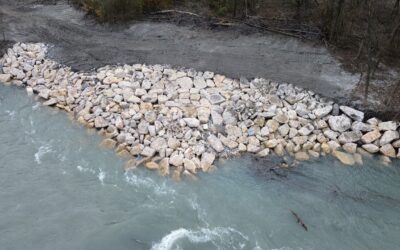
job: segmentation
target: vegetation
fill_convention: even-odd
[[[365,101],[368,96],[371,79],[375,79],[377,70],[383,64],[400,69],[400,0],[384,0],[380,1],[368,0],[72,0],[89,12],[94,14],[102,21],[115,21],[141,18],[145,14],[161,10],[169,9],[189,11],[204,16],[214,16],[224,20],[239,21],[253,26],[280,33],[296,36],[300,34],[302,38],[312,35],[322,40],[331,48],[338,48],[345,52],[345,62],[357,71],[362,72],[360,82],[363,86]],[[389,96],[400,96],[400,79]]]
[[[117,21],[123,21],[140,18],[144,14],[152,11],[164,9],[172,6],[173,0],[72,0],[72,2],[81,6],[85,10],[89,13],[92,13],[102,21],[116,22]]]

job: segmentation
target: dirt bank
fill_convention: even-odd
[[[244,76],[250,78],[258,76],[282,82],[289,82],[333,98],[341,102],[345,102],[347,95],[359,78],[342,70],[335,59],[321,46],[273,34],[262,34],[258,33],[246,34],[239,27],[229,30],[212,30],[186,25],[182,26],[168,23],[140,22],[123,26],[104,26],[98,24],[82,12],[70,7],[66,1],[58,1],[54,4],[38,4],[34,1],[23,0],[12,2],[5,0],[0,0],[0,30],[5,32],[6,39],[24,42],[43,42],[55,45],[50,49],[50,56],[54,59],[78,70],[86,70],[99,67],[107,64],[127,63],[170,64],[177,67],[188,67],[200,70],[208,70],[236,77]]]

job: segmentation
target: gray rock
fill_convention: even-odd
[[[150,147],[156,150],[157,151],[161,151],[159,150],[164,149],[168,147],[166,139],[165,139],[161,137],[158,137],[154,139],[151,144]]]
[[[346,143],[343,145],[343,149],[347,152],[352,154],[356,153],[357,149],[357,144],[353,143]]]
[[[49,98],[50,90],[48,89],[41,89],[39,92],[38,96],[42,98],[47,100]]]
[[[217,126],[221,126],[223,123],[223,118],[219,113],[215,111],[211,111],[211,113],[212,123]]]
[[[378,125],[380,131],[396,130],[397,128],[397,126],[396,122],[392,121],[388,121],[386,122],[380,122]]]
[[[11,74],[0,74],[0,82],[5,83],[10,81],[11,79]]]
[[[188,126],[192,128],[196,128],[200,126],[200,121],[198,119],[194,118],[183,118],[183,119]]]
[[[96,129],[97,128],[104,128],[108,126],[108,122],[102,117],[101,116],[97,116],[94,121]]]
[[[368,152],[374,154],[372,153],[377,153],[379,151],[379,147],[374,144],[366,144],[362,145],[362,148]]]
[[[395,158],[396,156],[396,152],[392,145],[390,144],[385,144],[387,145],[383,145],[380,149],[380,152],[384,155],[388,157]]]
[[[203,89],[207,87],[207,84],[204,78],[200,77],[195,77],[194,80],[194,85],[196,89]]]
[[[234,125],[237,123],[237,120],[235,115],[234,112],[229,110],[226,110],[224,111],[222,116],[225,124]]]
[[[305,136],[309,135],[313,132],[314,128],[311,124],[308,124],[304,126],[298,130],[298,132],[300,135],[304,135]]]
[[[286,136],[289,132],[290,128],[288,124],[285,124],[283,125],[278,128],[278,132],[283,136]]]
[[[381,137],[381,133],[377,130],[373,130],[373,131],[367,133],[363,135],[361,139],[363,143],[368,144],[372,143],[373,142]]]
[[[349,117],[356,121],[358,121],[362,122],[364,118],[364,113],[360,111],[359,111],[347,106],[340,106],[340,110]]]
[[[400,140],[396,140],[396,141],[391,144],[396,148],[400,148]]]
[[[213,149],[219,153],[222,153],[220,152],[224,151],[224,147],[222,143],[219,138],[218,138],[214,135],[212,134],[208,136],[207,140],[209,144],[210,144]]]
[[[203,171],[206,172],[210,169],[216,157],[214,154],[206,152],[207,153],[203,153],[201,158],[201,162],[200,164]]]
[[[345,132],[341,133],[338,139],[341,144],[352,143],[352,142],[356,142],[360,140],[362,136],[362,133],[359,131],[348,131],[350,132]]]
[[[362,122],[356,121],[354,122],[353,122],[352,126],[352,130],[357,131],[368,132],[373,130],[373,127],[369,124],[367,124]]]
[[[380,139],[380,145],[383,146],[383,145],[391,143],[391,142],[400,138],[399,136],[399,132],[390,130],[387,131],[386,130]]]
[[[139,134],[148,134],[148,129],[149,125],[148,122],[144,121],[143,119],[138,125],[138,130]]]
[[[189,89],[193,87],[193,82],[191,78],[187,77],[183,77],[176,80],[176,81],[179,86],[183,89]]]
[[[326,116],[332,111],[333,107],[330,105],[328,105],[328,106],[320,108],[314,110],[314,115],[318,118],[322,118]]]
[[[47,101],[43,103],[43,105],[48,106],[52,106],[56,104],[57,104],[57,99],[56,98],[52,98]]]
[[[310,112],[307,108],[307,106],[305,104],[301,103],[297,103],[296,108],[295,110],[298,115],[302,117],[307,117]]]
[[[154,155],[156,151],[156,150],[150,147],[146,147],[142,150],[141,155],[142,155],[146,157],[150,157],[154,156]]]
[[[282,114],[278,114],[272,118],[282,124],[284,124],[288,122],[289,120],[288,116],[286,114],[280,113]]]
[[[183,164],[183,159],[184,161],[183,155],[177,154],[172,156],[171,156],[169,160],[169,164],[174,166],[177,167],[182,166]]]
[[[209,95],[207,98],[210,102],[212,105],[216,105],[224,102],[225,100],[225,98],[219,94],[211,94],[213,95]]]
[[[339,115],[341,116],[330,116],[328,120],[329,125],[332,130],[339,132],[343,132],[349,130],[351,127],[351,119],[343,115]]]

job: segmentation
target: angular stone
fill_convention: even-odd
[[[361,141],[366,144],[369,144],[373,142],[381,137],[381,133],[377,130],[375,130],[370,132],[369,132],[364,135],[361,137]]]
[[[197,116],[200,122],[203,123],[208,123],[210,117],[211,111],[209,108],[205,107],[199,107],[197,111]]]
[[[214,154],[206,152],[207,153],[203,153],[201,159],[201,167],[204,172],[206,172],[211,168],[213,163],[215,159],[216,158]]]
[[[329,125],[332,130],[339,132],[344,132],[350,129],[351,127],[351,119],[343,115],[339,115],[341,116],[330,116],[328,120]]]
[[[397,126],[396,122],[392,121],[388,121],[386,122],[380,122],[378,125],[380,131],[395,130],[397,129]]]
[[[280,124],[276,121],[271,119],[272,120],[268,120],[266,124],[269,129],[269,132],[273,133],[274,132],[278,129],[279,125]]]
[[[203,89],[207,87],[207,84],[204,78],[200,77],[194,77],[194,85],[196,89]]]
[[[160,151],[162,149],[166,149],[168,147],[166,139],[165,139],[161,137],[158,137],[154,139],[151,143],[150,147],[157,151]]]
[[[331,112],[333,108],[332,105],[328,105],[328,106],[316,109],[313,111],[314,115],[318,118],[322,118],[326,116]]]
[[[222,153],[220,152],[224,151],[224,147],[222,143],[219,138],[218,139],[215,135],[211,134],[210,134],[207,139],[208,143],[210,144],[213,149],[219,153]]]
[[[171,138],[168,138],[168,143],[167,143],[169,148],[173,149],[177,149],[180,145],[180,141],[177,139],[173,137],[169,137]]]
[[[339,135],[340,134],[329,129],[325,130],[323,133],[325,136],[331,140],[336,140]]]
[[[223,119],[221,115],[217,112],[216,111],[212,111],[211,113],[212,123],[217,126],[221,126],[223,123]]]
[[[292,139],[292,140],[295,144],[300,145],[305,144],[303,143],[307,142],[308,138],[307,136],[297,136]]]
[[[308,124],[304,126],[298,130],[298,132],[300,135],[307,136],[311,134],[313,132],[314,128],[311,124]]]
[[[58,102],[56,98],[50,98],[50,99],[44,102],[43,105],[48,106],[52,106],[56,104],[58,103],[56,102]]]
[[[400,138],[399,136],[399,132],[390,130],[387,131],[386,130],[380,139],[380,145],[383,146],[383,145],[391,143],[391,142]]]
[[[154,156],[154,155],[156,151],[156,150],[150,147],[146,147],[142,150],[141,155],[146,157],[150,157]]]
[[[270,139],[272,140],[269,140],[265,142],[265,146],[268,148],[275,148],[278,144],[278,140],[274,139]]]
[[[191,78],[187,77],[183,77],[178,79],[177,78],[176,83],[183,89],[189,89],[193,87],[193,82]]]
[[[268,126],[263,127],[260,131],[260,135],[263,137],[265,137],[269,135],[270,134]]]
[[[281,126],[278,128],[278,130],[281,135],[282,136],[286,136],[289,132],[290,128],[288,124],[285,124]]]
[[[379,147],[374,144],[366,144],[362,145],[362,148],[368,152],[374,154],[372,153],[377,153],[379,151]]]
[[[355,164],[355,160],[353,156],[350,154],[338,151],[333,151],[333,156],[335,156],[342,164],[347,165],[353,165]]]
[[[185,170],[187,170],[193,173],[196,173],[196,167],[195,163],[191,160],[185,158],[183,161],[183,163]]]
[[[242,136],[242,131],[239,127],[232,125],[226,125],[225,128],[225,130],[228,136],[229,137],[233,139],[235,139],[241,136]]]
[[[9,82],[11,79],[11,74],[0,74],[0,82],[5,83]]]
[[[233,111],[227,110],[224,111],[222,116],[225,124],[234,125],[237,123],[236,115],[235,115]]]
[[[289,117],[288,119],[287,115],[283,114],[279,114],[275,116],[274,117],[273,119],[279,122],[279,123],[284,124],[288,122],[289,121]]]
[[[269,155],[270,150],[271,149],[268,148],[264,149],[258,152],[257,155],[257,156],[261,157],[265,157]]]
[[[247,147],[247,152],[254,153],[255,153],[259,152],[261,148],[259,146],[251,144],[250,143]]]
[[[41,89],[38,94],[38,96],[42,98],[47,100],[49,98],[50,90],[48,89]]]
[[[100,144],[100,146],[106,148],[111,149],[115,148],[115,147],[117,143],[115,140],[108,138],[106,139],[104,139]]]
[[[300,151],[300,152],[295,153],[295,159],[301,161],[306,161],[310,159],[310,158],[307,152]]]
[[[207,98],[210,102],[212,105],[216,105],[224,102],[225,100],[226,99],[219,94],[211,94],[213,95],[209,95]]]
[[[236,148],[238,147],[238,143],[235,141],[223,136],[221,136],[220,139],[223,144],[224,145],[229,148],[232,149]]]
[[[359,111],[347,106],[340,106],[340,110],[345,114],[352,119],[356,121],[362,122],[364,118],[364,113],[360,111]]]
[[[352,129],[353,131],[357,131],[368,132],[373,130],[373,128],[370,124],[362,123],[364,122],[355,121],[352,125]]]
[[[357,149],[357,144],[353,143],[347,143],[343,145],[343,149],[347,152],[351,154],[352,154],[356,153]]]
[[[387,144],[385,145],[380,148],[380,152],[384,155],[388,157],[395,158],[396,156],[396,152],[392,145],[391,144]]]
[[[392,143],[393,147],[398,148],[400,148],[400,140],[396,140],[396,141]]]
[[[152,161],[148,161],[150,162],[146,162],[145,165],[146,168],[152,170],[157,170],[159,169],[159,165],[156,163]]]
[[[360,140],[362,136],[362,133],[358,131],[348,131],[350,132],[345,132],[341,133],[338,139],[341,144],[352,143],[352,142],[356,142]]]
[[[183,118],[183,119],[188,126],[192,128],[196,128],[200,126],[200,121],[198,119],[194,118]]]
[[[184,159],[182,155],[178,154],[175,155],[169,158],[169,164],[170,164],[176,167],[182,166],[183,164]]]
[[[159,174],[162,176],[168,176],[170,174],[169,159],[170,158],[163,158],[159,163]]]
[[[94,121],[96,129],[97,128],[104,128],[108,126],[108,122],[102,117],[101,116],[97,116]]]

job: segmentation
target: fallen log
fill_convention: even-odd
[[[306,232],[307,230],[308,232],[308,229],[304,222],[302,220],[297,213],[296,213],[292,210],[290,210],[293,215],[294,215],[297,220],[298,224],[300,224]]]

